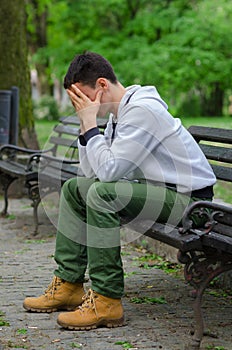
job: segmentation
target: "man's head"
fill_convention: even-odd
[[[117,84],[117,79],[115,74],[111,65],[105,58],[100,55],[96,53],[90,52],[85,52],[87,53],[80,54],[75,57],[71,63],[64,79],[64,88],[66,89],[70,88],[72,84],[79,83],[83,85],[87,85],[95,89],[96,81],[100,78],[104,78],[108,80],[113,84]]]
[[[118,80],[110,63],[105,58],[98,54],[90,52],[87,52],[83,54],[77,55],[71,63],[64,79],[64,88],[67,89],[69,95],[75,93],[79,99],[78,90],[87,97],[90,101],[94,102],[100,93],[100,107],[97,116],[104,116],[110,113],[117,114],[118,106],[126,90]]]

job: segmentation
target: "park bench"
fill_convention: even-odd
[[[184,273],[185,279],[194,289],[192,293],[195,299],[193,308],[195,321],[195,329],[193,337],[190,342],[186,347],[186,350],[199,349],[204,333],[204,322],[201,304],[204,291],[209,284],[214,278],[227,271],[232,270],[232,205],[228,204],[221,204],[216,202],[198,201],[190,205],[186,210],[180,227],[174,227],[158,223],[153,224],[147,231],[145,231],[143,222],[134,222],[131,228],[145,235],[175,248],[178,250],[177,257],[179,262],[184,264]],[[198,126],[191,126],[188,130],[196,140],[209,161],[218,180],[222,181],[230,188],[232,180],[232,130],[223,129]],[[191,219],[191,215],[193,212],[201,217],[203,216],[207,219],[204,227],[194,228]]]
[[[204,291],[211,281],[217,276],[232,269],[232,206],[215,202],[198,201],[190,205],[185,212],[181,227],[174,227],[159,223],[154,224],[144,232],[144,222],[136,222],[132,227],[134,231],[141,232],[145,235],[178,249],[177,258],[184,266],[184,275],[187,282],[195,288],[193,294],[195,298],[194,305],[195,331],[192,339],[185,350],[199,349],[204,333],[204,324],[201,304]],[[61,118],[61,123],[53,128],[55,135],[51,135],[49,142],[52,146],[47,150],[38,151],[32,150],[22,150],[15,146],[5,145],[0,148],[0,180],[5,191],[5,205],[4,212],[7,213],[7,190],[10,184],[16,179],[22,177],[28,190],[29,196],[33,201],[35,226],[35,232],[37,232],[38,226],[37,208],[43,196],[53,191],[59,191],[65,181],[70,178],[82,174],[78,165],[78,153],[76,140],[79,133],[79,123],[76,117]],[[231,185],[232,179],[232,130],[195,126],[190,126],[189,131],[198,143],[211,164],[216,176],[219,181],[223,181],[226,185]],[[206,223],[203,227],[193,228],[191,220],[191,215],[193,211],[206,218]],[[61,146],[65,147],[61,157],[58,154],[57,149]],[[98,122],[103,130],[105,126],[105,120]],[[23,155],[23,162],[18,161],[20,150]]]

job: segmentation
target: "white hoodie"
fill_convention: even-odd
[[[213,185],[216,181],[213,171],[204,155],[195,141],[189,133],[182,125],[180,119],[172,117],[168,111],[166,103],[162,100],[155,87],[151,86],[142,87],[139,85],[135,85],[128,88],[119,105],[117,117],[117,124],[113,141],[111,140],[113,131],[113,115],[110,116],[104,135],[100,134],[95,135],[89,139],[86,146],[81,145],[79,141],[79,154],[81,167],[86,177],[97,177],[100,181],[107,182],[117,181],[121,179],[136,180],[146,179],[150,183],[167,183],[176,185],[178,192],[189,192],[209,186]]]

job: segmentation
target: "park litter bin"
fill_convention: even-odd
[[[12,91],[10,90],[0,90],[0,145],[9,143],[9,129],[10,125],[11,107],[11,99]]]
[[[19,112],[19,88],[15,86],[11,86],[11,90],[0,90],[0,145],[9,143],[10,144],[17,145],[18,141],[18,134]]]
[[[13,145],[17,145],[18,143],[18,134],[19,114],[19,88],[15,86],[12,86],[11,89],[12,96],[11,97],[11,111],[10,115],[9,132],[9,143]]]

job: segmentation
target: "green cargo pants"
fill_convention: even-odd
[[[189,196],[177,193],[173,190],[164,187],[124,181],[112,183],[105,183],[82,177],[78,177],[67,181],[63,186],[60,201],[60,208],[57,235],[56,239],[55,260],[58,266],[53,274],[69,282],[83,282],[87,266],[93,290],[105,296],[116,298],[121,298],[124,290],[123,268],[120,251],[120,216],[125,216],[132,219],[145,219],[177,225],[181,220],[185,208],[192,200]]]

